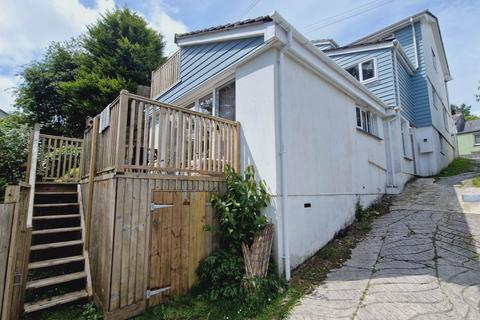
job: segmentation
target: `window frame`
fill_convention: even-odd
[[[410,124],[408,120],[407,120],[402,117],[400,120],[400,127],[402,142],[403,150],[403,154],[404,158],[411,160],[413,160],[413,154],[410,127],[411,129]]]
[[[373,57],[351,65],[346,67],[345,66],[345,71],[347,71],[350,75],[356,79],[353,75],[352,75],[346,70],[356,66],[358,69],[359,79],[357,79],[360,83],[364,84],[372,82],[378,80],[378,75],[377,58]],[[373,61],[373,66],[374,76],[371,78],[364,80],[363,77],[362,64],[366,63],[372,61]]]
[[[432,58],[433,66],[435,71],[438,72],[438,69],[436,56],[435,52],[433,48],[431,48]]]
[[[474,142],[473,140],[474,143],[474,146],[480,146],[480,133],[475,133],[477,134],[473,134],[474,140],[473,138]],[[477,137],[479,138],[479,142],[477,143],[476,139]]]
[[[381,139],[378,129],[378,115],[364,107],[359,107],[361,106],[356,105],[355,110],[355,122],[357,130],[359,130],[368,134],[376,137]],[[357,121],[360,120],[360,124],[359,121]]]

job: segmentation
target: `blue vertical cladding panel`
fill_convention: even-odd
[[[183,47],[181,48],[180,75],[180,79],[179,83],[161,95],[157,100],[167,103],[172,103],[195,88],[204,83],[259,48],[263,46],[264,42],[263,36],[258,37],[249,38],[210,43]]]
[[[400,99],[400,105],[402,109],[402,115],[411,123],[415,125],[415,111],[414,100],[412,95],[411,80],[412,78],[405,68],[402,63],[397,60],[398,79],[399,86],[398,84]]]
[[[396,106],[396,95],[394,73],[392,58],[392,52],[390,48],[378,49],[369,51],[334,55],[329,56],[344,69],[348,67],[373,58],[377,58],[378,80],[365,84],[366,87],[389,106]]]
[[[414,105],[414,124],[418,127],[430,126],[432,123],[430,107],[430,103],[428,95],[428,88],[425,69],[424,50],[420,23],[414,23],[415,35],[417,44],[418,68],[411,77],[410,89]],[[410,25],[394,32],[396,38],[403,48],[413,65],[415,65],[415,46],[414,48],[412,29]]]

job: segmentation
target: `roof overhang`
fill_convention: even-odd
[[[438,21],[438,18],[429,11],[426,10],[419,13],[401,20],[389,26],[371,34],[357,40],[348,45],[357,45],[366,42],[370,42],[378,40],[391,35],[397,30],[403,28],[412,24],[412,23],[419,22],[423,21],[429,24],[433,25],[433,30],[434,40],[440,52],[439,56],[444,72],[444,76],[447,81],[449,81],[453,79],[451,75],[447,60],[440,29]]]

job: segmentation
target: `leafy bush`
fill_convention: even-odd
[[[448,167],[445,168],[440,172],[438,176],[443,177],[452,176],[467,172],[469,172],[473,171],[473,161],[469,159],[463,158],[456,158],[450,163]]]
[[[227,191],[223,196],[214,195],[212,198],[212,205],[215,208],[220,227],[215,229],[210,226],[209,229],[219,233],[222,249],[237,251],[241,251],[241,243],[245,242],[249,245],[251,245],[256,234],[264,228],[267,223],[267,218],[260,212],[270,204],[270,196],[268,192],[264,181],[257,182],[255,178],[255,169],[250,165],[244,170],[244,176],[236,173],[233,168],[227,166],[225,170]]]
[[[84,305],[81,319],[86,320],[98,320],[103,318],[102,314],[97,310],[96,306],[92,303],[86,303],[88,304]]]
[[[30,135],[30,128],[26,123],[21,114],[14,113],[0,120],[0,176],[6,183],[15,184],[24,179],[26,167]]]

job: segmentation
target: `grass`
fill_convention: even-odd
[[[344,262],[350,258],[352,249],[361,241],[371,228],[371,224],[375,218],[389,211],[389,203],[386,197],[383,201],[374,204],[365,210],[361,205],[357,205],[356,219],[352,224],[342,231],[332,240],[312,257],[293,272],[291,280],[287,289],[280,293],[272,301],[267,301],[259,308],[255,310],[255,319],[259,320],[284,319],[292,309],[304,295],[309,293],[317,286],[324,281],[331,270],[342,266]],[[135,318],[137,320],[206,320],[210,319],[219,320],[223,319],[234,320],[246,319],[243,315],[248,310],[244,310],[245,306],[226,301],[211,302],[193,293],[188,295],[169,299],[166,303],[147,309],[145,313]],[[38,319],[50,320],[65,319],[92,319],[81,315],[83,309],[70,307],[70,309],[63,307],[47,313]]]
[[[447,177],[473,171],[474,164],[472,160],[464,158],[456,158],[450,163],[448,167],[444,168],[438,175],[438,177]]]
[[[480,176],[476,177],[475,177],[472,182],[473,186],[478,187],[480,187]]]

